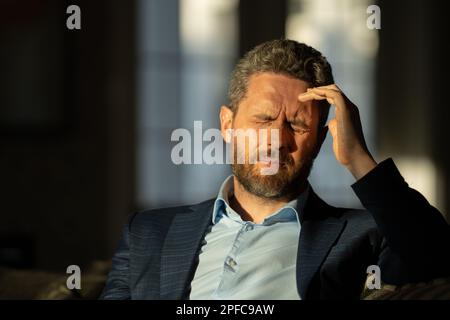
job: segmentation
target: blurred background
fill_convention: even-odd
[[[230,172],[228,165],[174,165],[169,156],[175,143],[170,140],[173,129],[186,128],[192,132],[195,119],[203,121],[203,130],[219,127],[218,114],[220,106],[228,103],[226,95],[230,72],[240,56],[257,44],[274,38],[291,38],[311,45],[322,52],[333,66],[336,83],[360,109],[367,142],[377,161],[392,156],[409,184],[419,190],[445,215],[450,207],[450,176],[448,140],[448,58],[445,38],[448,28],[445,23],[447,14],[438,4],[421,1],[322,0],[103,0],[90,1],[33,0],[0,0],[0,266],[18,269],[38,269],[65,273],[67,265],[76,264],[83,268],[98,260],[107,260],[111,257],[127,214],[141,209],[198,202],[216,196],[221,183]],[[337,206],[361,206],[350,187],[354,179],[335,161],[329,136],[316,162],[310,180],[315,191],[326,201]],[[68,30],[66,9],[73,3],[81,8],[81,30]],[[370,30],[366,24],[368,6],[373,4],[381,7],[381,30]]]

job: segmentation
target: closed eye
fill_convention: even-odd
[[[273,121],[276,119],[274,118],[269,115],[261,114],[257,114],[259,115],[255,115],[255,119],[258,121],[263,122],[268,122]]]

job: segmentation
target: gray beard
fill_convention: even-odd
[[[232,172],[239,182],[247,192],[259,197],[272,200],[286,198],[294,198],[299,194],[310,173],[313,166],[314,159],[309,159],[293,172],[292,166],[293,162],[291,158],[287,163],[283,165],[281,163],[277,173],[273,175],[259,175],[259,168],[253,164],[232,164]]]

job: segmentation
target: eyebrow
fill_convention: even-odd
[[[305,121],[300,118],[299,117],[299,116],[302,112],[302,107],[312,102],[308,102],[304,103],[298,102],[298,105],[299,107],[296,112],[294,116],[294,120],[288,120],[291,124],[305,128],[309,128]]]
[[[261,119],[270,120],[274,120],[277,118],[275,117],[269,113],[265,113],[262,112],[254,114],[254,116]]]
[[[297,118],[292,120],[288,120],[286,121],[292,125],[298,126],[304,128],[309,128],[309,127],[306,123],[306,122],[299,118]],[[269,114],[265,113],[258,113],[254,115],[254,116],[260,119],[269,120],[275,120],[276,118]]]

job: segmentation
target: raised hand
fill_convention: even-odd
[[[347,168],[357,180],[374,168],[377,164],[371,155],[366,145],[363,133],[358,109],[344,94],[335,84],[332,85],[310,88],[306,92],[299,95],[299,101],[304,102],[314,100],[327,100],[330,104],[335,106],[335,118],[329,121],[328,127],[333,139],[333,150],[338,162]]]

